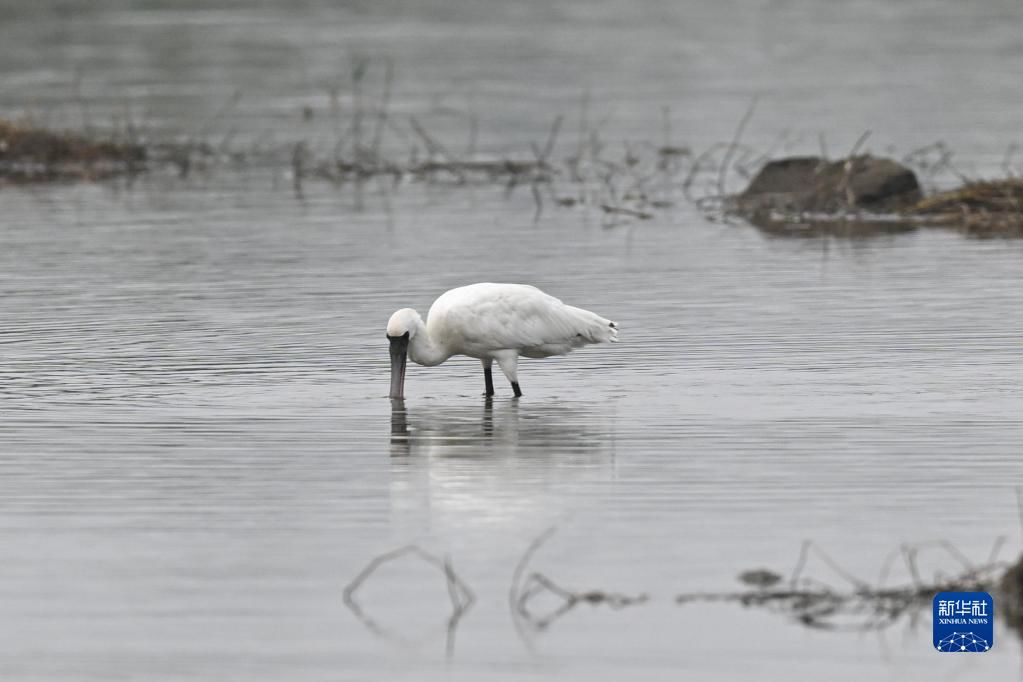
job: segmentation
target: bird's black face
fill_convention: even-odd
[[[389,398],[394,399],[404,399],[404,384],[408,347],[410,336],[409,331],[399,336],[387,336],[390,344],[391,370],[391,385]]]

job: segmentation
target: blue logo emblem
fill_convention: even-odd
[[[938,652],[982,652],[990,650],[994,643],[994,605],[992,596],[986,592],[940,592],[933,598],[933,644]]]

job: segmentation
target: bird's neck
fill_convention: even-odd
[[[442,363],[451,356],[445,346],[436,339],[432,337],[426,325],[420,319],[416,332],[410,340],[408,353],[411,360],[418,364],[426,366],[434,366]]]

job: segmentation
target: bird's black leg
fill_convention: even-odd
[[[498,362],[503,372],[509,381],[514,392],[515,397],[520,397],[522,393],[517,380],[517,367],[518,353],[514,350],[502,350],[495,353],[495,358]]]
[[[491,366],[490,368],[489,364],[484,366],[485,392],[485,396],[493,396],[495,393],[493,382]]]

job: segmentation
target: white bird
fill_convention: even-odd
[[[584,345],[617,341],[618,327],[615,323],[589,311],[568,305],[532,286],[518,284],[478,283],[449,290],[438,298],[430,308],[426,322],[411,308],[400,309],[390,317],[386,332],[390,345],[391,367],[390,398],[403,398],[406,363],[407,358],[420,365],[435,367],[454,355],[464,355],[480,359],[483,366],[486,396],[494,395],[491,367],[495,359],[509,381],[516,397],[522,396],[517,375],[518,356],[540,358],[564,354]]]

